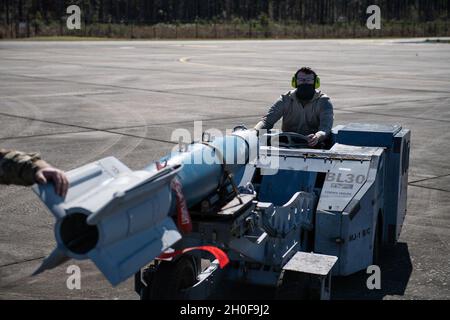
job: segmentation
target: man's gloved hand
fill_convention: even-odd
[[[45,184],[49,181],[52,181],[55,185],[55,190],[58,195],[62,197],[65,197],[67,193],[69,187],[69,183],[67,178],[64,172],[51,166],[47,166],[36,171],[35,175],[35,179],[37,183],[41,184]]]
[[[315,146],[321,141],[325,138],[325,134],[321,131],[318,132],[314,134],[311,134],[307,136],[308,140],[308,146],[313,147]]]

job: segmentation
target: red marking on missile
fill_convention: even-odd
[[[178,250],[171,252],[167,253],[163,253],[156,259],[169,259],[181,254],[194,250],[201,250],[206,251],[210,253],[219,261],[219,265],[222,270],[229,262],[229,259],[226,253],[219,248],[218,247],[210,246],[197,246],[199,247],[194,247],[186,248],[182,250]]]

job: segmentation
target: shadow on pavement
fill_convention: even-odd
[[[370,275],[363,270],[352,275],[344,277],[332,277],[332,300],[379,300],[389,296],[403,296],[410,278],[413,269],[407,243],[398,243],[394,246],[387,246],[383,248],[380,267],[381,271],[381,289],[377,290],[369,290],[366,285],[367,280]],[[230,299],[237,300],[274,300],[276,291],[275,288],[238,283],[225,283],[208,298],[212,300],[226,300]]]
[[[411,275],[413,269],[407,243],[398,243],[394,246],[389,246],[383,247],[380,267],[381,273],[381,289],[368,290],[366,283],[370,275],[364,270],[352,275],[345,277],[334,277],[332,280],[332,299],[357,299],[378,300],[388,296],[396,295],[403,296]]]

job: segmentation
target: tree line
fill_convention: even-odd
[[[8,0],[0,0],[0,15],[3,25],[8,25],[23,21],[39,19],[47,23],[61,20],[65,13],[66,8],[70,5],[75,4],[80,6],[84,22],[91,23],[155,24],[160,23],[189,23],[201,21],[213,22],[248,21],[254,19],[270,21],[281,23],[286,21],[324,25],[337,23],[364,22],[367,18],[366,10],[369,5],[376,4],[381,8],[382,19],[389,21],[425,22],[439,20],[448,21],[450,10],[450,0],[444,0],[304,0],[154,0]]]

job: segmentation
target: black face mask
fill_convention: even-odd
[[[297,98],[300,100],[310,100],[314,97],[315,91],[314,85],[310,84],[301,84],[297,87],[296,94]]]

